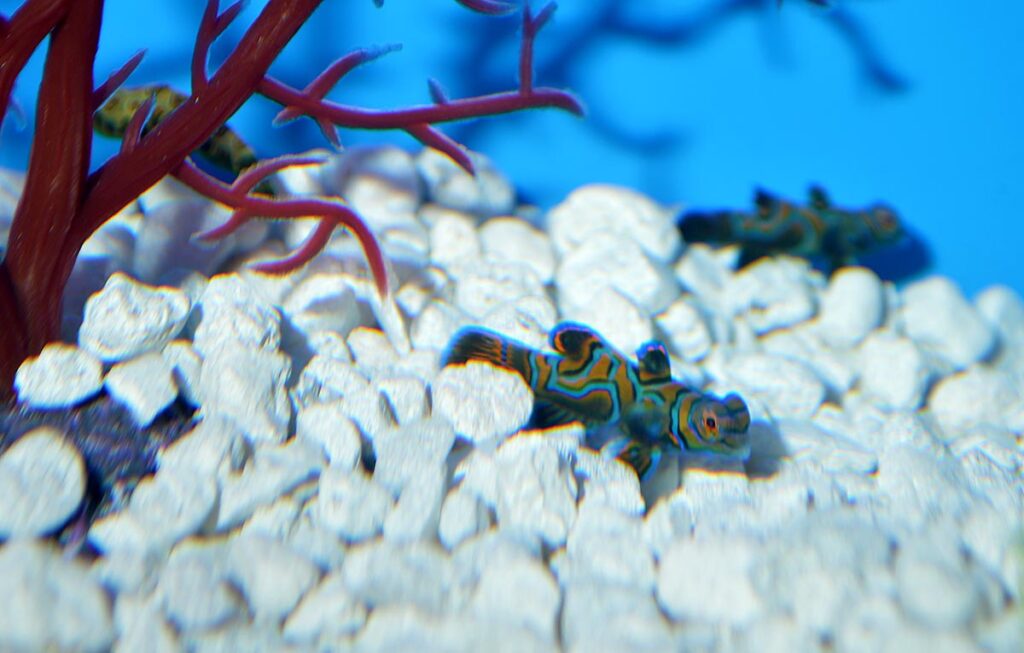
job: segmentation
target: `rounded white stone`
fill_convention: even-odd
[[[222,416],[235,420],[251,441],[281,442],[287,437],[291,411],[291,402],[285,386],[291,370],[291,358],[281,352],[235,346],[219,349],[213,354],[207,354],[202,366],[199,387],[201,411],[203,416]]]
[[[80,452],[56,429],[41,427],[22,435],[0,458],[0,530],[0,538],[40,536],[53,531],[67,521],[81,503],[85,490],[86,477],[85,466]]]
[[[126,406],[131,413],[137,425],[144,427],[150,424],[158,414],[173,402],[178,393],[172,374],[172,367],[161,353],[153,351],[115,365],[107,374],[104,381],[105,387],[113,399]]]
[[[978,608],[978,597],[972,579],[962,569],[955,569],[935,561],[918,559],[904,553],[897,560],[895,573],[899,598],[905,611],[922,625],[931,628],[950,629],[963,627],[970,622]]]
[[[480,228],[479,238],[484,252],[497,260],[524,264],[531,268],[543,284],[551,281],[555,270],[555,257],[549,240],[546,234],[538,230],[522,219],[511,217],[500,217],[489,220]]]
[[[701,540],[676,540],[662,556],[659,569],[656,594],[658,601],[672,619],[679,621],[697,620],[739,626],[752,622],[763,610],[762,602],[751,585],[750,574],[755,558],[755,547],[741,539],[707,539]]]
[[[488,566],[483,572],[469,605],[470,610],[477,618],[526,628],[547,641],[554,641],[556,618],[561,599],[559,588],[551,573],[541,562],[528,558],[518,558],[499,565]]]
[[[826,390],[822,381],[809,367],[798,361],[780,356],[757,353],[745,353],[734,356],[727,365],[727,373],[730,379],[737,384],[744,393],[748,393],[764,402],[775,417],[787,417],[806,418],[812,415],[825,398]]]
[[[282,543],[261,535],[242,535],[231,540],[227,552],[227,576],[242,592],[255,619],[264,619],[279,623],[290,614],[301,598],[319,579],[319,572],[314,564]]]
[[[358,429],[355,424],[348,416],[341,402],[334,402],[313,404],[304,408],[299,412],[296,429],[296,436],[315,443],[321,447],[331,466],[339,469],[350,470],[354,469],[359,460],[362,444]]]
[[[822,338],[834,347],[849,348],[854,347],[865,337],[882,323],[885,310],[885,295],[882,283],[876,274],[869,269],[860,267],[843,267],[832,276],[828,286],[822,296],[819,318],[817,325]]]
[[[860,367],[860,389],[883,407],[913,410],[920,406],[930,375],[925,359],[915,344],[910,340],[886,331],[878,331],[868,336],[859,347]]]
[[[195,331],[193,339],[194,347],[202,356],[207,357],[221,348],[243,346],[247,348],[277,350],[281,340],[279,314],[252,282],[236,274],[214,276],[205,288],[198,302],[201,311],[202,319]]]
[[[672,349],[679,355],[688,361],[698,361],[702,359],[709,353],[713,340],[707,322],[692,297],[682,297],[676,301],[655,319],[656,324],[667,336]]]
[[[957,286],[950,280],[944,277],[935,276],[908,286],[902,293],[903,305],[901,313],[907,335],[918,344],[932,349],[959,369],[981,360],[990,354],[996,343],[992,330],[970,303],[966,301]]]
[[[611,234],[600,234],[576,247],[564,255],[560,262],[555,279],[559,302],[566,311],[576,310],[591,305],[604,288],[614,288],[637,304],[647,315],[663,311],[678,294],[678,285],[671,271],[665,264],[652,259],[633,241]]]
[[[449,492],[442,505],[439,523],[439,538],[442,544],[450,550],[455,548],[462,542],[471,537],[486,530],[490,525],[489,509],[472,493],[459,487]]]
[[[318,492],[313,508],[313,515],[316,522],[329,531],[353,542],[369,538],[381,532],[385,518],[393,503],[390,493],[383,487],[377,484],[360,469],[348,471],[327,467],[320,476]]]
[[[508,214],[514,209],[515,193],[508,179],[501,174],[485,156],[472,152],[468,153],[475,169],[475,175],[471,175],[446,155],[432,148],[424,148],[416,159],[416,165],[427,187],[427,195],[434,202],[443,206],[473,214],[485,216]]]
[[[367,617],[367,609],[346,590],[343,577],[340,573],[335,572],[327,576],[314,589],[304,596],[294,611],[284,623],[283,632],[286,639],[292,642],[311,642],[323,637],[340,637],[354,634],[363,626]]]
[[[458,434],[474,442],[481,442],[508,435],[526,423],[533,409],[533,393],[519,374],[482,362],[472,361],[464,365],[447,366],[439,373],[432,387],[433,405],[435,413],[450,420]]]
[[[597,292],[585,306],[573,308],[561,304],[560,307],[565,319],[586,324],[597,332],[616,349],[621,352],[634,352],[642,344],[652,340],[654,336],[653,325],[646,312],[633,301],[616,289],[606,286]]]
[[[86,653],[108,651],[115,636],[108,600],[102,588],[79,562],[65,559],[61,552],[41,542],[23,539],[11,541],[0,547],[0,649],[7,651],[81,651]]]
[[[1013,428],[1012,415],[1024,412],[1024,394],[1007,373],[979,366],[975,366],[939,381],[928,397],[928,407],[946,433],[958,432],[971,427],[986,425],[992,427]]]
[[[20,401],[37,408],[60,408],[73,406],[96,394],[102,386],[102,364],[95,356],[74,346],[61,343],[50,343],[44,347],[38,356],[26,359],[19,368],[15,376],[14,385]]]
[[[442,465],[422,467],[404,486],[398,500],[385,519],[383,526],[383,534],[385,539],[398,544],[434,538],[438,531],[438,525],[442,501],[446,487],[446,468]]]
[[[563,202],[551,209],[547,216],[548,228],[555,247],[563,254],[575,248],[600,234],[611,234],[621,240],[632,240],[641,246],[653,259],[669,263],[678,253],[681,243],[679,231],[674,222],[674,212],[658,205],[645,196],[626,188],[608,185],[592,184],[574,190]]]
[[[147,286],[121,273],[115,273],[107,281],[103,289],[86,302],[83,322],[79,334],[79,345],[107,362],[127,359],[147,351],[161,349],[181,331],[191,307],[189,297],[176,288]]]

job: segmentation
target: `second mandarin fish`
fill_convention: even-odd
[[[643,480],[653,474],[663,453],[709,455],[745,459],[749,456],[749,411],[740,396],[731,393],[723,399],[697,391],[671,378],[669,360],[663,344],[652,340],[637,351],[637,363],[633,363],[592,330],[580,324],[564,322],[550,333],[550,345],[555,353],[547,354],[485,328],[469,327],[457,332],[444,356],[444,365],[480,360],[519,373],[536,396],[532,422],[537,428],[579,421],[588,429],[588,444],[631,465]]]
[[[833,268],[853,263],[857,256],[896,242],[903,236],[903,229],[894,211],[882,203],[861,210],[848,210],[835,206],[822,188],[813,185],[809,192],[809,203],[801,205],[781,199],[763,190],[755,192],[755,210],[751,212],[736,211],[690,212],[682,216],[679,226],[686,242],[705,242],[715,244],[737,244],[741,246],[741,266],[767,255],[786,254],[808,258],[823,257]]]

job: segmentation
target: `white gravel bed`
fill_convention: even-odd
[[[160,453],[158,473],[140,483],[124,509],[94,522],[86,537],[97,559],[69,558],[44,539],[76,511],[85,490],[82,457],[52,430],[37,430],[0,455],[0,650],[169,651],[996,651],[1024,651],[1024,301],[1004,286],[965,299],[953,281],[936,275],[898,289],[864,268],[845,268],[828,280],[799,259],[769,258],[736,272],[735,252],[681,243],[672,211],[628,189],[596,185],[580,188],[545,214],[515,204],[512,184],[477,154],[480,179],[472,179],[439,153],[355,149],[319,167],[285,171],[280,182],[294,191],[343,194],[369,222],[390,258],[394,298],[383,305],[372,297],[361,252],[343,232],[306,268],[281,278],[254,274],[244,263],[278,255],[310,229],[303,221],[258,228],[211,247],[188,241],[187,233],[224,213],[164,181],[89,241],[69,288],[67,341],[22,364],[15,382],[20,401],[39,407],[75,406],[104,390],[145,426],[179,396],[197,407],[198,427]],[[643,486],[632,470],[587,448],[579,425],[529,431],[533,395],[517,375],[478,363],[439,369],[440,354],[457,328],[478,323],[540,348],[557,321],[584,320],[626,353],[652,337],[666,342],[675,375],[714,393],[739,392],[751,407],[753,454],[746,464],[668,458]],[[208,276],[226,260],[240,261],[237,271]]]

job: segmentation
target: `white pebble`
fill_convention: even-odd
[[[44,543],[22,538],[0,545],[0,649],[11,651],[69,650],[98,653],[109,649],[114,639],[114,630],[107,597],[98,583],[89,577],[88,570],[77,561],[66,559],[59,551]]]
[[[612,234],[596,236],[573,249],[561,259],[555,278],[559,302],[566,312],[582,309],[592,303],[604,288],[613,288],[632,300],[647,315],[663,311],[678,294],[678,285],[671,271],[667,266],[648,257],[637,243]]]
[[[576,488],[571,476],[571,469],[560,458],[553,446],[510,446],[510,441],[499,450],[497,464],[497,520],[500,528],[538,536],[554,549],[564,543],[576,512],[575,494]]]
[[[652,551],[642,538],[642,523],[638,517],[627,515],[587,495],[580,505],[577,518],[568,536],[566,548],[572,582],[579,580],[597,580],[621,586],[635,587],[647,591],[653,591],[655,583],[655,565]],[[560,573],[560,581],[566,585],[566,580]]]
[[[991,352],[996,342],[992,330],[967,301],[953,282],[947,278],[936,276],[909,285],[902,293],[903,305],[901,313],[907,335],[918,344],[934,351],[947,360],[957,369],[962,369],[987,357]]]
[[[817,309],[811,279],[808,273],[810,265],[806,260],[787,257],[775,258],[764,258],[746,267],[735,275],[725,289],[725,296],[733,314],[745,313],[750,324],[758,334],[796,325],[813,317]]]
[[[952,376],[942,379],[931,392],[928,399],[928,406],[944,431],[950,433],[982,425],[1005,428],[1014,428],[1012,415],[1024,413],[1024,395],[1009,375],[1001,371],[975,366]]]
[[[312,274],[291,290],[284,301],[282,308],[289,320],[298,330],[307,335],[319,331],[328,331],[346,335],[359,323],[360,316],[359,309],[354,293],[341,275],[327,274]]]
[[[168,343],[162,351],[162,355],[170,366],[174,382],[182,397],[191,404],[195,406],[199,405],[198,395],[201,372],[202,360],[189,341],[178,340]]]
[[[595,581],[572,582],[566,589],[561,614],[561,631],[565,650],[581,653],[598,650],[659,652],[676,649],[678,645],[673,636],[650,591],[642,591]]]
[[[453,300],[457,307],[473,318],[480,318],[497,308],[504,305],[518,303],[521,299],[547,296],[543,285],[529,267],[516,263],[491,262],[470,264],[457,278]]]
[[[442,206],[472,214],[484,216],[509,214],[514,207],[515,193],[508,179],[483,155],[473,152],[468,153],[475,169],[474,176],[468,173],[445,154],[430,148],[424,148],[416,158],[416,166],[427,187],[427,194],[430,200]]]
[[[81,454],[58,430],[41,426],[23,435],[0,456],[0,523],[0,537],[5,539],[28,536],[41,536],[53,531],[67,521],[81,503],[85,491],[86,471]]]
[[[547,641],[554,641],[556,618],[561,598],[558,586],[545,566],[538,561],[527,558],[519,558],[500,565],[493,565],[484,570],[470,603],[470,610],[478,619],[524,627]]]
[[[376,438],[373,443],[376,460],[373,477],[375,482],[386,488],[393,494],[397,496],[408,481],[422,468],[435,468],[443,466],[455,440],[455,434],[450,423],[445,419],[434,417],[404,425],[397,429],[386,431]]]
[[[196,541],[180,545],[172,552],[161,574],[155,596],[170,620],[182,631],[186,632],[218,627],[230,621],[244,610],[236,590],[232,587],[227,578],[224,558],[225,544],[221,542],[211,543]]]
[[[878,470],[878,460],[875,454],[858,443],[839,434],[831,432],[804,421],[784,419],[776,421],[776,426],[785,446],[788,458],[802,462],[811,462],[830,474],[848,473],[871,474]]]
[[[280,317],[277,311],[264,297],[251,282],[236,274],[215,276],[205,288],[198,302],[202,317],[193,337],[194,348],[205,358],[220,349],[237,347],[241,345],[247,348],[275,351],[280,345]]]
[[[633,301],[614,288],[604,287],[595,294],[587,305],[573,309],[561,306],[565,319],[586,324],[596,331],[615,348],[621,352],[634,352],[640,345],[653,339],[653,326],[647,314]]]
[[[172,377],[172,367],[159,352],[149,352],[135,358],[116,364],[107,374],[104,381],[107,391],[115,401],[125,405],[131,413],[136,424],[141,427],[148,426],[155,418],[161,412],[173,402],[179,392]]]
[[[656,324],[667,336],[669,345],[674,352],[691,362],[700,361],[709,353],[713,341],[707,322],[692,297],[683,297],[677,300],[655,319]]]
[[[440,351],[447,346],[453,334],[461,327],[469,323],[469,318],[461,310],[442,300],[432,299],[423,310],[413,321],[410,331],[410,338],[414,347],[418,349],[432,349]]]
[[[817,327],[823,340],[838,348],[851,348],[857,345],[872,331],[882,324],[885,310],[885,295],[881,280],[872,270],[860,267],[843,267],[834,274],[822,296],[820,311]]]
[[[962,628],[970,622],[978,608],[978,599],[973,579],[963,570],[933,559],[919,557],[912,550],[897,556],[895,571],[898,593],[903,609],[913,618],[926,628],[945,629]]]
[[[435,413],[450,420],[458,434],[473,442],[482,442],[508,435],[526,423],[533,409],[533,394],[519,374],[485,363],[472,361],[464,365],[448,366],[439,373],[432,387],[433,405]]]
[[[353,206],[360,216],[364,216],[373,230],[377,232],[414,210],[421,201],[421,184],[412,155],[403,149],[393,146],[356,147],[346,149],[341,155],[331,157],[320,173],[328,195],[340,195]]]
[[[472,492],[464,490],[460,487],[450,491],[442,504],[439,521],[439,539],[444,546],[451,550],[467,539],[486,530],[491,525],[489,510]]]
[[[730,299],[724,290],[730,284],[733,276],[733,270],[719,254],[703,243],[689,244],[675,267],[675,273],[682,286],[701,300],[705,305],[717,309],[724,309]]]
[[[151,350],[160,350],[181,331],[191,307],[188,297],[177,288],[147,286],[121,273],[114,273],[107,281],[103,289],[86,302],[83,322],[79,332],[79,345],[105,361],[121,361]]]
[[[673,212],[652,202],[649,198],[629,189],[610,185],[592,184],[576,189],[561,203],[550,210],[547,217],[548,229],[555,246],[563,255],[600,234],[611,234],[622,241],[631,240],[636,242],[654,259],[665,262],[672,261],[680,249],[681,241],[678,229],[675,225]]]
[[[383,487],[376,483],[359,468],[349,472],[327,467],[320,476],[318,494],[313,508],[315,521],[328,530],[352,542],[364,540],[380,533],[386,516],[393,503],[390,493]]]
[[[298,406],[305,407],[317,402],[330,402],[367,388],[368,384],[367,378],[358,372],[350,362],[327,354],[316,354],[311,358],[302,371],[293,392]]]
[[[429,234],[431,263],[454,273],[460,266],[479,260],[481,253],[481,247],[474,220],[468,216],[454,212],[446,212],[437,217],[436,221],[431,225]]]
[[[73,346],[60,343],[50,343],[44,347],[38,356],[26,358],[15,375],[14,385],[20,401],[36,408],[57,408],[70,407],[87,399],[99,392],[102,385],[102,363],[90,353]]]
[[[356,633],[363,625],[367,618],[366,606],[353,598],[344,586],[344,579],[340,573],[335,572],[327,576],[311,591],[304,596],[299,604],[283,625],[284,638],[290,642],[313,642],[318,639],[348,636]]]
[[[433,467],[423,467],[406,482],[396,503],[385,519],[383,526],[383,534],[384,538],[397,544],[432,538],[437,534],[442,501],[446,486],[446,469],[441,465]]]
[[[552,247],[546,234],[536,229],[524,220],[511,217],[500,217],[489,220],[480,228],[479,237],[484,252],[497,260],[523,264],[531,268],[541,282],[546,284],[552,280],[556,262]]]
[[[344,470],[354,469],[359,460],[362,446],[359,431],[354,422],[349,418],[340,402],[312,404],[300,410],[297,420],[296,436],[320,446],[331,466]]]
[[[429,612],[440,613],[444,605],[452,582],[453,569],[451,559],[434,543],[420,542],[398,546],[383,540],[375,540],[350,548],[341,570],[346,587],[354,597],[375,610],[379,607],[397,603],[407,603]]]
[[[769,409],[773,417],[785,417],[806,418],[812,415],[825,398],[826,390],[824,384],[812,370],[801,362],[780,356],[757,353],[743,353],[735,356],[727,363],[727,377],[738,386],[744,396],[748,394],[762,401]]]
[[[707,539],[700,540],[679,540],[672,544],[662,557],[659,569],[656,595],[659,602],[671,618],[677,621],[705,621],[734,626],[749,624],[761,614],[763,607],[750,582],[750,574],[755,562],[755,546],[742,539]]]
[[[204,360],[199,384],[201,413],[204,417],[216,415],[227,417],[236,421],[251,441],[281,442],[287,437],[289,421],[291,417],[291,405],[285,385],[291,369],[291,358],[279,352],[235,347],[218,350]]]
[[[884,408],[914,410],[921,404],[930,376],[926,361],[917,347],[911,340],[885,331],[878,331],[868,336],[861,344],[859,349],[860,365],[860,389]]]
[[[95,522],[89,532],[89,540],[103,551],[126,549],[145,551],[163,549],[188,536],[199,532],[207,523],[216,506],[217,486],[213,480],[199,475],[189,470],[172,468],[158,472],[155,476],[140,481],[133,492],[127,509],[107,516]]]
[[[274,622],[280,622],[289,615],[300,599],[319,579],[319,572],[313,564],[284,545],[267,537],[252,535],[243,535],[231,539],[226,556],[227,575],[240,590],[248,602],[251,613],[256,620],[264,619]]]
[[[201,476],[210,477],[215,476],[220,477],[227,474],[240,471],[248,457],[248,450],[242,433],[232,421],[221,418],[203,419],[194,429],[158,452],[157,456],[159,470],[175,467],[189,469]]]
[[[239,474],[230,474],[220,478],[221,492],[216,528],[221,531],[233,528],[247,519],[261,506],[270,504],[302,484],[316,477],[323,463],[323,454],[304,440],[294,439],[285,445],[279,446],[264,444],[257,446],[252,460]]]
[[[179,653],[183,649],[173,628],[166,622],[155,601],[150,598],[142,598],[129,594],[122,594],[117,597],[114,619],[118,629],[118,637],[113,649],[113,653],[129,653],[133,651],[145,650],[154,653]]]
[[[375,378],[375,383],[390,405],[398,424],[402,425],[412,423],[427,416],[430,410],[430,404],[427,392],[427,383],[422,379],[414,376],[396,375],[394,376],[384,376]]]

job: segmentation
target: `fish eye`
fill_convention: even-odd
[[[705,418],[705,426],[710,430],[714,431],[717,427],[716,421],[714,417],[709,416]]]

